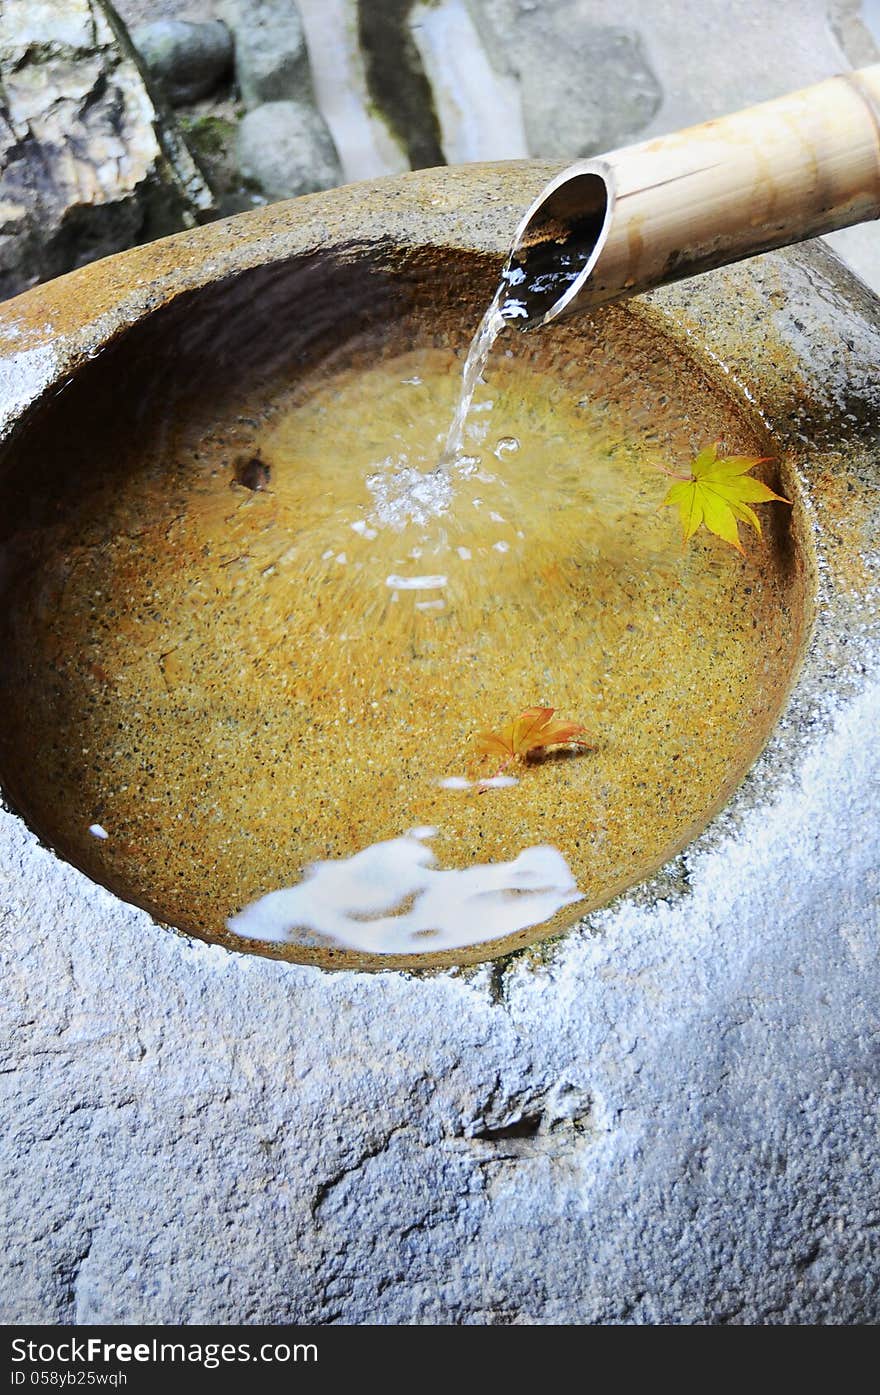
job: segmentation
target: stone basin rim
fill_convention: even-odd
[[[11,403],[1,427],[7,435],[26,423],[30,408],[135,323],[186,292],[233,277],[247,269],[319,250],[355,255],[389,245],[410,250],[450,247],[489,257],[500,256],[517,215],[556,166],[538,162],[512,162],[508,165],[443,169],[347,187],[244,215],[110,258],[31,291],[0,308],[0,387],[12,387]],[[707,310],[719,280],[735,286],[743,302],[760,305],[764,291],[762,268],[751,262],[654,295],[637,311],[658,319],[666,332],[689,345],[693,357],[705,369],[707,348],[740,404],[784,435],[771,406],[766,411],[754,389],[762,382],[759,356],[750,383],[746,363],[730,368],[723,355],[699,340],[683,308]],[[814,247],[773,255],[773,263],[808,279],[818,264],[836,280],[856,319],[868,313],[859,284],[838,267],[832,255]],[[807,641],[805,666],[789,697],[795,708],[815,700],[816,636]],[[723,811],[732,814],[743,801],[754,803],[768,772],[766,750]],[[789,766],[803,746],[788,739],[790,720],[770,738],[776,763]],[[826,573],[823,579],[822,642],[834,631],[835,585]],[[801,390],[811,367],[794,356],[784,372]],[[437,969],[427,954],[417,964],[390,962],[368,967]],[[712,844],[717,815],[689,847]],[[625,891],[624,898],[649,894],[654,876]],[[821,546],[821,528],[815,509],[810,518],[813,545]],[[485,958],[479,954],[457,956],[458,964]],[[68,865],[71,876],[88,879]]]

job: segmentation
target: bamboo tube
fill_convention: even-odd
[[[880,65],[875,65],[731,115],[570,166],[547,185],[520,223],[506,270],[523,266],[529,284],[544,272],[543,292],[517,291],[526,307],[519,324],[523,329],[702,272],[767,250],[880,216]],[[562,294],[557,272],[569,261],[569,284]]]

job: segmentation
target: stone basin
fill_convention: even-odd
[[[726,754],[698,804],[630,875],[611,879],[579,912],[618,897],[568,930],[562,922],[506,937],[441,953],[379,955],[244,939],[141,891],[70,840],[57,820],[46,752],[83,724],[46,679],[65,646],[29,664],[19,625],[5,679],[1,778],[12,807],[2,824],[15,1067],[34,1083],[17,1106],[29,1157],[40,1110],[55,1119],[39,1208],[19,1176],[14,1210],[37,1215],[44,1248],[25,1242],[19,1258],[27,1317],[65,1321],[236,1321],[292,1321],[535,1321],[857,1319],[876,1313],[876,1284],[863,1258],[877,1135],[868,1128],[866,1053],[876,1007],[876,599],[880,320],[874,298],[819,244],[716,272],[605,313],[620,342],[663,344],[689,390],[697,380],[713,414],[731,412],[754,452],[775,456],[792,514],[769,528],[764,562],[777,577],[769,648],[753,709],[716,735]],[[29,565],[75,517],[86,550],[113,497],[91,492],[89,441],[103,460],[121,404],[137,437],[154,429],[149,413],[137,416],[143,384],[161,369],[164,393],[216,409],[216,343],[223,344],[223,385],[237,374],[271,377],[266,338],[284,366],[297,311],[315,306],[315,352],[337,333],[337,311],[322,320],[327,285],[343,298],[355,329],[406,309],[425,325],[425,288],[437,284],[461,345],[521,213],[556,166],[529,163],[424,172],[311,197],[187,233],[83,269],[0,307],[5,537],[6,626],[21,612],[22,547]],[[67,1175],[86,1166],[91,1144],[68,1121],[72,1093],[113,1122],[100,1147],[113,1192],[98,1183],[71,1206]],[[320,967],[433,967],[507,953],[490,968],[328,977]],[[202,1210],[236,1196],[230,1233],[204,1235]],[[232,1146],[235,1175],[204,1165],[212,1129]],[[64,1082],[38,1064],[41,1050],[72,1052]],[[243,304],[251,332],[226,345],[225,329]],[[160,1217],[143,1240],[145,1196],[160,1192]],[[74,758],[56,798],[66,808],[78,782]],[[298,965],[241,955],[241,948],[308,962]],[[170,934],[157,919],[219,943]],[[284,1227],[268,1199],[285,1195]],[[43,621],[64,588],[43,596]]]

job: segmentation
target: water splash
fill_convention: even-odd
[[[453,493],[451,480],[446,470],[422,471],[402,457],[388,458],[381,469],[368,475],[365,482],[374,502],[372,521],[379,526],[388,526],[400,532],[410,524],[423,527],[449,509]]]
[[[367,476],[366,484],[375,502],[374,521],[401,530],[409,524],[423,526],[449,509],[453,495],[453,474],[466,478],[480,469],[480,457],[466,453],[464,438],[465,427],[477,387],[481,380],[495,341],[508,322],[508,281],[502,278],[471,342],[462,373],[462,384],[457,405],[438,464],[425,473],[403,458],[384,460],[382,469]],[[416,376],[402,381],[420,386],[422,379]],[[504,438],[506,449],[516,448],[517,442],[511,447]]]

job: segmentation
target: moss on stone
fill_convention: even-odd
[[[214,193],[225,194],[240,183],[236,150],[237,122],[229,117],[212,112],[178,119],[189,149],[197,161]]]
[[[431,87],[423,68],[420,55],[409,28],[409,15],[415,0],[358,0],[358,37],[365,61],[367,85],[372,103],[404,150],[413,169],[438,166],[445,163],[440,126],[435,109]]]
[[[233,120],[214,114],[207,114],[192,118],[182,118],[181,124],[185,132],[188,143],[197,155],[216,158],[226,154],[234,142],[236,134],[236,124]]]

